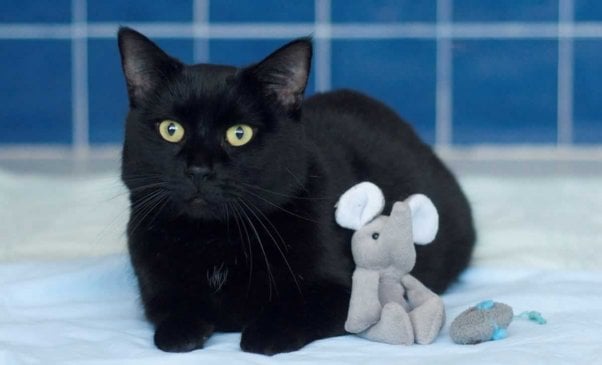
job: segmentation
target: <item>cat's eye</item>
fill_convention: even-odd
[[[163,120],[159,125],[159,132],[162,138],[167,141],[171,143],[178,143],[183,139],[185,131],[181,124],[172,120]]]
[[[253,138],[254,132],[253,128],[247,125],[243,124],[237,124],[230,127],[226,132],[226,139],[229,144],[236,147],[241,146],[246,144]]]
[[[379,233],[376,233],[376,232],[372,234],[372,239],[377,240],[379,237]]]

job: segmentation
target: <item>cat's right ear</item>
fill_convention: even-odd
[[[247,68],[243,72],[259,82],[265,95],[272,97],[289,113],[294,114],[300,109],[309,75],[312,55],[312,43],[310,38],[300,38],[283,46],[268,56],[263,60],[257,64]]]
[[[149,39],[140,33],[130,28],[124,27],[120,27],[118,34],[118,42],[121,58],[122,67],[126,81],[129,99],[131,107],[136,107],[160,88],[168,78],[182,69],[183,65],[182,63],[168,55]]]

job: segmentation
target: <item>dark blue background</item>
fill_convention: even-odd
[[[557,139],[557,85],[558,39],[476,39],[452,40],[453,144],[555,144]],[[47,144],[68,144],[72,142],[71,39],[10,39],[0,38],[0,85],[2,105],[0,109],[0,143]],[[425,140],[433,144],[435,140],[436,64],[436,38],[345,39],[336,38],[331,41],[331,84],[333,88],[355,88],[384,101],[412,123]],[[88,39],[89,140],[91,144],[121,143],[127,103],[115,39],[103,37]],[[575,39],[574,48],[574,143],[602,144],[602,39]],[[331,0],[331,21],[335,24],[436,24],[436,1],[392,0]],[[313,26],[315,11],[313,1],[256,0],[252,1],[212,0],[209,7],[209,22],[222,24],[297,23]],[[151,1],[89,0],[87,6],[89,24],[107,23],[118,24],[168,22],[188,25],[193,19],[193,1]],[[554,24],[558,19],[558,0],[503,1],[495,0],[455,0],[451,16],[456,23],[518,22],[525,25],[544,22]],[[1,24],[40,24],[69,25],[71,21],[71,1],[14,0],[1,0],[0,5]],[[244,65],[258,60],[285,42],[278,34],[272,39],[209,39],[207,43],[211,62]],[[158,44],[185,62],[193,62],[194,39],[186,38],[156,38]],[[594,0],[575,0],[575,21],[602,22],[602,2]],[[314,74],[309,81],[308,94],[314,93],[317,85]]]

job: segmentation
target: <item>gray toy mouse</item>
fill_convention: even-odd
[[[383,193],[377,186],[369,182],[363,182],[352,187],[343,194],[336,205],[335,217],[338,224],[346,228],[356,230],[352,237],[352,252],[356,267],[353,276],[351,297],[345,329],[351,333],[356,333],[371,340],[393,344],[431,344],[437,336],[445,321],[445,313],[443,300],[408,273],[415,266],[416,254],[414,243],[427,244],[433,241],[438,229],[438,213],[432,202],[425,196],[420,194],[412,195],[402,202],[396,202],[393,206],[390,216],[380,215],[385,204]]]

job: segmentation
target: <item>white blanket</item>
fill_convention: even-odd
[[[425,346],[393,346],[375,343],[352,336],[346,336],[318,341],[297,352],[269,357],[244,353],[239,350],[240,334],[219,334],[210,338],[205,349],[186,354],[169,354],[158,351],[152,344],[152,327],[143,319],[133,277],[125,254],[123,233],[127,214],[127,202],[116,173],[75,177],[57,177],[11,174],[0,171],[0,364],[198,364],[263,363],[416,364],[602,364],[602,177],[492,177],[466,176],[461,179],[474,208],[479,234],[479,241],[472,267],[444,297],[449,321],[434,344]],[[510,325],[508,339],[471,346],[454,345],[448,335],[449,322],[463,310],[485,299],[491,299],[509,304],[519,313],[526,310],[539,310],[549,322],[545,326],[518,319]]]
[[[153,347],[151,326],[142,318],[133,277],[126,256],[120,255],[101,258],[72,260],[68,262],[3,264],[0,271],[0,364],[167,364],[235,364],[239,363],[274,364],[288,363],[295,364],[376,364],[380,363],[403,364],[593,364],[602,362],[602,272],[470,269],[459,283],[444,297],[450,320],[467,307],[487,298],[511,304],[517,313],[526,310],[539,310],[548,321],[544,326],[518,318],[509,326],[509,338],[477,345],[455,345],[448,336],[449,320],[435,343],[430,345],[396,346],[370,342],[351,335],[317,341],[297,352],[269,357],[241,352],[239,348],[240,334],[217,334],[209,339],[204,349],[185,354],[167,354]]]

